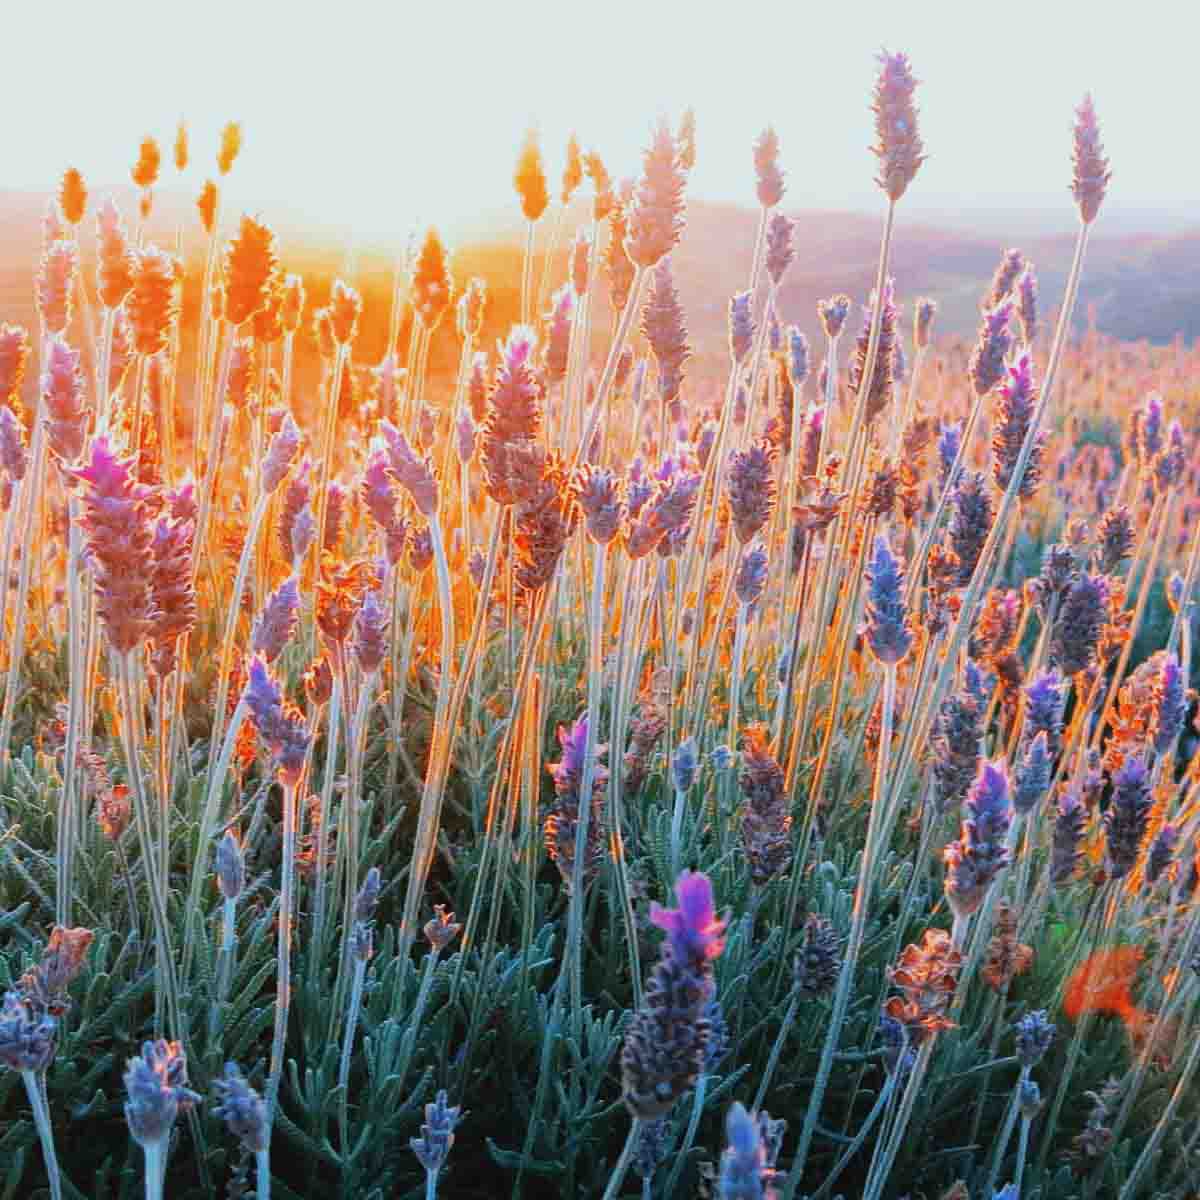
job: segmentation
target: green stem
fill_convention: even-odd
[[[639,1118],[632,1117],[629,1132],[624,1146],[607,1184],[602,1200],[615,1200],[619,1194],[621,1185],[631,1164],[639,1134],[641,1122]]]
[[[62,1186],[59,1166],[55,1149],[51,1119],[39,1076],[34,1071],[22,1070],[21,1075],[33,1113],[34,1122],[40,1139],[44,1162],[52,1200],[62,1200]]]
[[[794,1161],[786,1183],[785,1196],[790,1200],[800,1182],[827,1085],[849,1002],[857,961],[863,943],[874,883],[876,856],[884,853],[891,834],[891,825],[883,820],[883,802],[888,776],[890,747],[896,692],[896,664],[886,664],[884,668],[884,683],[877,767],[865,845],[860,863],[852,916],[851,929],[835,992],[829,1026],[811,1093]]]
[[[683,1143],[675,1158],[663,1195],[668,1200],[673,1196],[688,1155],[694,1143],[705,1104],[709,1076],[703,1072],[699,1077],[693,1092],[691,1109]]]
[[[266,1095],[268,1119],[273,1121],[276,1109],[278,1090],[283,1068],[286,1035],[291,996],[291,952],[296,850],[296,809],[298,801],[298,789],[296,783],[282,782],[283,833],[280,906],[278,925],[276,998],[270,1067]]]
[[[256,1166],[256,1200],[269,1200],[271,1187],[269,1147],[255,1152]]]
[[[31,462],[21,494],[24,507],[20,539],[21,555],[18,586],[13,615],[11,644],[9,648],[9,666],[0,721],[0,766],[8,765],[16,699],[22,669],[27,621],[26,612],[31,584],[34,549],[42,540],[36,536],[37,519],[44,490],[47,462],[46,416],[43,401],[39,398],[35,420],[31,452]],[[8,581],[6,577],[3,581],[6,591]]]
[[[437,513],[429,517],[429,527],[434,553],[441,622],[441,648],[439,680],[434,724],[413,852],[411,861],[400,935],[400,957],[407,955],[415,939],[420,906],[435,852],[449,756],[453,741],[453,730],[447,727],[454,643],[454,623],[451,586],[443,533]],[[481,601],[481,609],[487,607],[485,596]]]

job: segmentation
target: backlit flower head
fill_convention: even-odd
[[[179,1112],[186,1110],[202,1099],[187,1087],[188,1082],[186,1056],[179,1042],[144,1042],[140,1055],[130,1059],[124,1077],[127,1099],[125,1113],[130,1132],[142,1147],[165,1145]]]
[[[66,462],[75,462],[82,453],[87,432],[88,414],[84,393],[84,381],[80,363],[81,355],[57,337],[48,340],[42,379],[42,397],[45,408],[47,431],[50,447],[57,457]]]
[[[652,901],[650,912],[650,921],[666,932],[672,951],[682,963],[699,963],[713,960],[722,954],[725,943],[725,922],[716,916],[712,885],[704,874],[686,870],[678,876],[675,887],[678,909],[667,909]]]
[[[1017,283],[1017,314],[1021,326],[1023,341],[1028,346],[1032,344],[1038,329],[1038,289],[1037,278],[1033,265],[1028,264]]]
[[[871,379],[867,385],[864,414],[864,420],[872,424],[890,403],[894,389],[898,312],[894,300],[894,281],[889,277],[885,282],[881,311],[877,350]],[[862,326],[856,342],[855,353],[850,372],[850,387],[857,394],[862,387],[870,340],[870,334],[877,297],[872,293],[871,302],[864,310]]]
[[[389,618],[377,591],[367,591],[354,623],[353,650],[361,670],[367,675],[379,671],[387,654]]]
[[[1076,112],[1073,142],[1073,175],[1071,189],[1084,224],[1088,225],[1095,220],[1105,196],[1111,176],[1108,159],[1104,154],[1093,100],[1090,93],[1085,95]]]
[[[134,337],[134,347],[139,355],[154,355],[168,346],[171,328],[179,313],[177,285],[182,277],[182,264],[178,258],[153,246],[147,246],[137,252],[133,287],[125,303]]]
[[[773,510],[777,491],[774,475],[775,449],[765,440],[750,445],[745,451],[733,451],[730,457],[727,476],[727,493],[734,530],[739,541],[743,544],[750,542],[766,524]]]
[[[1010,328],[1014,305],[1011,298],[1006,298],[993,308],[985,310],[976,345],[972,353],[968,368],[968,373],[977,396],[984,396],[1004,378],[1006,358],[1011,348],[1013,339]]]
[[[683,369],[691,354],[685,317],[674,280],[670,256],[666,256],[651,271],[649,293],[642,314],[641,326],[657,365],[660,393],[662,404],[669,407],[677,403],[683,378]]]
[[[454,288],[445,246],[436,229],[428,229],[413,269],[413,289],[412,298],[413,310],[420,319],[422,328],[428,330],[435,329],[450,306],[450,294]]]
[[[651,142],[643,157],[643,172],[635,188],[633,207],[629,213],[629,231],[625,240],[625,248],[634,264],[643,268],[652,267],[679,242],[684,223],[684,189],[686,176],[678,161],[674,139],[665,119],[659,121]]]
[[[253,626],[251,648],[253,654],[261,656],[267,664],[275,663],[293,636],[298,625],[300,596],[297,578],[293,574],[268,596]]]
[[[893,552],[886,534],[880,532],[876,536],[868,574],[869,588],[866,613],[867,620],[866,629],[867,642],[875,658],[882,663],[894,665],[900,662],[908,655],[913,639],[904,602],[904,572],[902,562]]]
[[[901,198],[925,159],[923,143],[918,130],[917,111],[913,102],[917,81],[913,76],[907,55],[885,51],[878,56],[880,66],[875,85],[871,107],[875,115],[876,144],[871,148],[880,163],[876,182],[894,204]]]
[[[561,383],[565,378],[567,371],[576,298],[573,286],[567,282],[555,291],[551,299],[551,307],[546,319],[547,335],[544,350],[546,380],[548,384]]]
[[[152,546],[153,562],[150,580],[153,617],[147,634],[152,645],[151,664],[157,675],[163,679],[175,669],[178,639],[195,628],[198,612],[192,569],[194,520],[161,514],[155,523]]]
[[[527,221],[534,222],[540,219],[549,204],[549,193],[538,135],[536,129],[529,129],[526,134],[518,158],[513,180],[520,202],[523,215]]]
[[[244,1077],[235,1063],[226,1063],[223,1075],[212,1083],[219,1103],[213,1106],[213,1114],[224,1120],[229,1131],[249,1152],[258,1153],[265,1151],[269,1145],[271,1124],[266,1103]]]
[[[620,530],[624,512],[619,479],[610,469],[597,467],[590,463],[583,463],[577,471],[574,483],[575,494],[586,524],[589,537],[599,545],[608,545]]]
[[[0,323],[0,405],[10,406],[18,412],[20,408],[20,393],[30,353],[28,332],[22,326],[6,323]]]
[[[223,126],[221,132],[217,160],[218,169],[221,175],[227,175],[230,171],[240,153],[243,142],[243,129],[240,122],[230,121]]]
[[[214,233],[219,196],[217,185],[211,180],[206,180],[196,200],[196,204],[202,227],[207,235]]]
[[[62,335],[71,321],[75,280],[78,269],[78,249],[74,241],[58,240],[48,245],[40,261],[36,284],[37,307],[44,331],[49,335]]]
[[[82,496],[85,511],[81,523],[85,533],[98,596],[98,611],[113,649],[122,655],[141,643],[151,627],[153,608],[151,577],[153,534],[148,502],[150,491],[135,480],[132,460],[119,458],[112,452],[107,436],[94,437],[87,465],[70,473],[85,485]]]
[[[438,479],[432,456],[428,454],[423,457],[412,447],[404,433],[385,420],[379,424],[386,446],[392,473],[397,480],[409,493],[418,511],[427,518],[436,516],[438,509]]]
[[[277,240],[273,229],[250,215],[243,215],[238,232],[229,242],[224,259],[224,275],[226,295],[225,317],[232,325],[239,326],[251,318],[269,301],[272,288],[279,271]]]
[[[781,202],[785,190],[784,175],[778,164],[779,148],[779,139],[774,129],[768,126],[754,143],[753,155],[756,178],[756,193],[760,206],[766,209],[773,208]]]
[[[1106,835],[1106,860],[1111,878],[1122,878],[1130,872],[1135,864],[1142,841],[1146,833],[1152,802],[1151,780],[1145,762],[1139,755],[1130,754],[1112,776],[1112,795],[1103,819]]]
[[[252,658],[243,697],[258,735],[272,755],[274,767],[285,786],[296,786],[303,772],[310,736],[302,716],[293,706],[285,702],[280,688],[261,656],[256,655]]]
[[[76,228],[81,222],[85,214],[88,196],[86,185],[81,173],[77,168],[71,167],[65,170],[60,180],[57,196],[59,207],[67,224]]]
[[[1018,459],[1031,427],[1038,400],[1038,388],[1033,375],[1032,355],[1027,347],[1019,353],[1015,361],[1005,367],[1005,373],[997,394],[992,441],[992,467],[994,483],[1000,491],[1005,491],[1010,484]],[[1041,464],[1046,434],[1040,430],[1034,436],[1032,450],[1025,467],[1018,493],[1023,501],[1031,498],[1040,480]]]

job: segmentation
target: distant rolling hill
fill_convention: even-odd
[[[1105,235],[1102,216],[1090,245],[1077,316],[1081,326],[1092,311],[1097,329],[1120,339],[1162,341],[1200,336],[1200,229],[1173,235],[1131,234]],[[901,207],[895,234],[892,268],[907,328],[916,296],[927,295],[939,302],[938,330],[945,334],[969,334],[978,322],[978,301],[1005,246],[1018,244],[1037,266],[1045,320],[1050,318],[1061,294],[1073,247],[1072,236],[1059,234],[1006,241],[991,235],[906,220]],[[757,212],[738,206],[691,202],[685,236],[672,257],[693,343],[702,356],[723,351],[728,297],[745,286],[758,220]],[[846,212],[795,212],[797,258],[783,284],[779,305],[781,319],[816,335],[816,300],[836,292],[847,292],[858,304],[866,300],[874,281],[882,217]],[[28,192],[0,191],[0,319],[34,324],[33,269],[41,240],[40,223],[47,196]],[[492,297],[486,338],[501,336],[515,315],[523,231],[512,217],[486,221],[487,230],[453,247],[452,265],[458,286],[474,273],[487,277]],[[368,314],[355,356],[358,363],[376,362],[383,352],[393,264],[391,255],[368,246],[357,250],[355,280],[364,293]],[[301,271],[309,282],[310,301],[324,303],[329,277],[343,269],[344,247],[310,240],[284,220],[279,221],[284,268]],[[157,198],[148,236],[162,244],[173,246],[177,222],[183,221],[190,280],[196,280],[200,265],[200,228],[190,198],[165,193]],[[434,366],[452,369],[458,356],[449,320],[435,343]],[[132,189],[119,189],[116,198],[131,225],[137,212]],[[94,224],[89,213],[84,242],[85,261],[90,272]],[[553,209],[539,232],[539,246],[545,250],[556,213]],[[566,254],[562,246],[552,278],[563,278]],[[579,221],[586,220],[586,206],[577,204]],[[195,304],[198,290],[191,286],[188,305]]]

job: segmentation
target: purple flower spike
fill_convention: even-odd
[[[423,458],[410,444],[406,435],[385,420],[380,427],[387,446],[392,471],[397,479],[409,492],[418,511],[428,518],[435,516],[438,510],[438,485],[436,472],[431,457],[427,455]]]
[[[742,292],[734,295],[729,302],[729,338],[731,355],[735,363],[741,363],[751,350],[755,329],[751,308],[752,297],[750,292]]]
[[[1087,93],[1076,111],[1073,152],[1073,175],[1071,189],[1084,224],[1090,224],[1097,215],[1106,193],[1111,174],[1101,141],[1095,109],[1091,95]]]
[[[876,537],[869,573],[869,596],[867,604],[867,639],[871,650],[877,660],[886,664],[898,664],[908,655],[913,639],[903,601],[904,573],[902,564],[892,551],[886,534],[880,533]]]
[[[985,396],[1005,375],[1005,359],[1012,345],[1010,326],[1014,305],[1012,299],[1005,299],[995,307],[985,311],[976,344],[967,370],[977,396]]]
[[[252,650],[255,655],[261,655],[267,663],[273,663],[281,654],[294,633],[298,622],[299,592],[297,579],[293,574],[268,597],[262,610],[255,622],[252,635]]]
[[[655,903],[651,903],[650,920],[667,933],[673,952],[681,962],[700,962],[712,960],[720,956],[725,946],[725,923],[716,916],[711,882],[704,874],[685,870],[678,877],[675,888],[679,909],[667,909]]]
[[[1164,656],[1161,673],[1155,684],[1155,709],[1152,726],[1155,752],[1161,755],[1168,751],[1182,730],[1188,707],[1187,691],[1182,670],[1174,653]]]

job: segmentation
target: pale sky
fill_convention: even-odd
[[[79,166],[95,190],[127,179],[139,139],[149,132],[163,141],[165,185],[176,185],[169,147],[181,115],[192,131],[194,161],[185,187],[194,192],[212,167],[218,129],[230,117],[245,123],[245,150],[229,182],[228,207],[257,209],[282,223],[317,222],[366,242],[404,237],[417,221],[462,230],[515,203],[510,182],[515,154],[526,126],[539,126],[555,192],[568,133],[600,151],[616,177],[635,172],[654,117],[695,106],[699,159],[690,192],[699,197],[754,204],[750,143],[768,122],[778,129],[792,207],[876,209],[868,102],[878,47],[908,51],[918,77],[922,131],[930,157],[904,203],[909,210],[969,219],[972,212],[1040,210],[1072,220],[1068,183],[1072,108],[1086,89],[1093,91],[1115,177],[1106,216],[1111,228],[1200,224],[1200,162],[1193,74],[1200,19],[1192,0],[1141,0],[1135,5],[1016,0],[986,6],[976,2],[836,3],[619,0],[500,3],[229,0],[115,0],[45,4],[37,0],[10,0],[5,16],[3,186],[46,189],[69,163]]]

